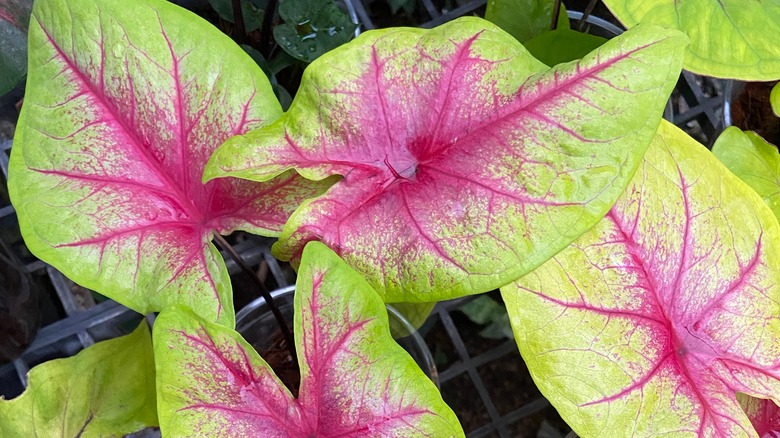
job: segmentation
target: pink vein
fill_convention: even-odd
[[[625,53],[622,53],[606,62],[602,63],[583,71],[578,63],[576,74],[568,76],[559,82],[557,72],[553,70],[555,77],[555,86],[544,89],[539,92],[533,93],[531,99],[520,101],[516,101],[518,105],[516,109],[512,110],[496,119],[481,124],[458,141],[460,143],[464,142],[471,137],[483,131],[491,129],[496,124],[516,117],[519,113],[532,111],[535,106],[546,101],[553,95],[564,92],[574,85],[589,78],[597,79],[597,75],[615,64],[629,57],[637,52],[660,42],[660,41],[638,47]],[[541,79],[548,74],[536,77]]]
[[[96,97],[97,104],[119,124],[132,143],[143,158],[149,168],[155,172],[161,180],[166,182],[177,194],[176,200],[187,199],[182,192],[180,187],[172,181],[169,175],[160,168],[160,164],[151,156],[149,151],[145,148],[140,146],[142,143],[138,137],[136,132],[126,125],[125,120],[118,116],[110,106],[105,102],[106,96],[101,94],[92,83],[64,52],[59,46],[48,31],[43,26],[36,17],[35,21],[42,30],[51,46],[56,50],[57,54],[63,61],[68,69],[72,71],[75,77],[88,89],[90,93]],[[191,217],[196,217],[189,206],[180,205],[187,210]]]

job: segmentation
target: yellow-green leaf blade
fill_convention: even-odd
[[[710,152],[672,125],[664,122],[626,192],[599,224],[541,267],[502,290],[519,348],[539,388],[580,436],[634,436],[717,437],[757,436],[736,398],[735,392],[780,401],[780,269],[780,225],[756,193],[723,167]]]
[[[746,80],[763,81],[780,79],[780,4],[776,1],[710,0],[605,0],[604,2],[618,19],[627,27],[632,27],[639,23],[656,24],[667,28],[681,30],[689,36],[691,43],[685,55],[684,68],[703,75]]]
[[[94,344],[73,357],[53,360],[37,366],[29,372],[29,387],[22,395],[10,401],[0,400],[0,437],[61,437],[65,438],[118,437],[148,427],[157,425],[154,360],[150,334],[146,321],[142,321],[139,327],[130,335]]]

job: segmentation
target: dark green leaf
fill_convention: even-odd
[[[399,10],[403,9],[407,14],[413,13],[416,5],[416,0],[388,0],[388,4],[390,7],[392,14],[396,14]]]
[[[26,74],[27,68],[27,31],[32,5],[32,0],[0,0],[0,95],[5,94],[16,86]]]
[[[281,2],[279,8],[279,14],[285,22],[274,28],[274,36],[278,44],[291,56],[302,61],[309,63],[324,53],[333,49],[345,43],[350,40],[357,26],[351,20],[349,16],[342,12],[334,2],[330,0],[311,1],[307,0],[288,0]]]
[[[261,26],[263,18],[263,11],[257,7],[251,2],[247,0],[242,0],[241,3],[242,15],[244,22],[246,31],[249,32],[256,30]],[[235,22],[231,0],[206,0],[219,15],[222,19],[231,23]]]
[[[553,66],[560,63],[572,61],[583,57],[590,52],[601,46],[607,39],[601,37],[583,33],[569,29],[555,29],[557,30],[545,32],[524,43],[525,46],[532,55],[549,66]]]
[[[543,32],[549,30],[554,4],[554,0],[489,0],[485,14],[485,18],[497,25],[521,42],[527,41]],[[557,29],[569,29],[569,22],[565,7],[561,3]]]

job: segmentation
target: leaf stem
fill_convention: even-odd
[[[553,6],[552,16],[550,26],[550,30],[556,30],[559,17],[561,2],[561,0],[555,0]]]
[[[232,0],[232,6],[234,22],[235,26],[235,41],[239,44],[245,44],[247,39],[246,30],[241,4],[241,0]]]
[[[271,29],[276,12],[278,0],[268,0],[264,13],[260,36],[260,44],[261,52],[266,59],[270,59],[271,51],[273,47],[271,39]]]
[[[297,369],[297,358],[293,336],[281,312],[277,306],[272,296],[259,277],[246,263],[243,259],[227,241],[220,234],[215,232],[213,236],[220,248],[227,252],[240,268],[243,272],[247,274],[259,290],[261,295],[271,310],[283,334],[289,352],[291,356],[292,363]]]
[[[590,0],[590,1],[585,10],[579,22],[577,30],[582,33],[588,18],[592,12],[598,0]]]

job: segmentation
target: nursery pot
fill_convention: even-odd
[[[264,298],[260,297],[250,303],[236,314],[236,330],[273,366],[274,354],[288,358],[287,350],[278,346],[282,338],[278,324]],[[425,374],[439,387],[439,380],[433,357],[424,340],[404,316],[391,306],[386,305],[390,323],[396,336],[396,342],[409,353]],[[295,286],[288,286],[271,292],[274,301],[292,330]]]

